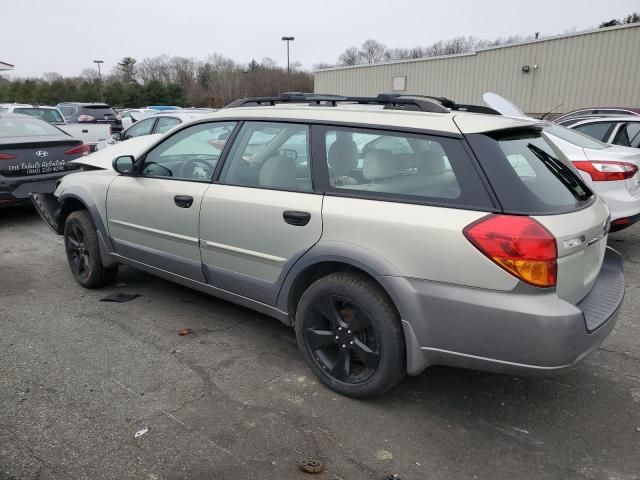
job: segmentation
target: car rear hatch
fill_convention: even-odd
[[[592,289],[600,271],[605,253],[610,213],[608,208],[586,185],[573,165],[555,146],[541,135],[542,125],[531,124],[482,133],[470,133],[465,135],[486,175],[503,213],[509,215],[529,216],[546,228],[556,238],[557,250],[557,271],[555,286],[558,295],[572,304],[578,304]],[[465,120],[456,115],[456,123],[464,133]]]
[[[41,136],[37,140],[22,138],[3,138],[0,144],[0,176],[8,178],[20,178],[59,173],[78,169],[77,165],[67,163],[87,153],[82,141],[69,137],[61,136],[51,137]]]

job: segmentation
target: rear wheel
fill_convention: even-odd
[[[363,275],[349,272],[339,272],[320,279],[311,285],[303,294],[296,313],[296,332],[298,344],[311,368],[321,381],[337,392],[352,397],[366,397],[383,393],[398,383],[405,375],[404,358],[404,341],[398,314],[385,293],[379,286]]]
[[[89,213],[85,210],[78,210],[71,213],[66,220],[64,230],[64,238],[65,248],[71,272],[78,283],[87,288],[97,288],[112,282],[117,277],[117,267],[107,268],[102,265],[96,230]]]

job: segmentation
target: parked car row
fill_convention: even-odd
[[[501,371],[546,373],[572,367],[599,346],[613,328],[625,290],[621,256],[607,246],[612,210],[572,161],[595,161],[588,152],[608,149],[580,145],[585,136],[538,120],[487,114],[487,107],[460,106],[451,101],[386,95],[368,98],[290,94],[268,99],[243,99],[222,110],[184,121],[163,134],[142,135],[77,160],[101,171],[83,171],[63,178],[54,193],[34,193],[33,202],[44,220],[56,234],[62,235],[71,272],[80,285],[94,289],[115,280],[119,265],[128,265],[273,316],[295,329],[302,355],[319,379],[337,392],[358,398],[378,394],[396,385],[405,374],[415,375],[431,365],[449,365]],[[571,148],[580,148],[584,157],[577,158]]]
[[[112,135],[112,130],[111,125],[102,123],[78,122],[74,122],[74,118],[65,118],[59,108],[55,107],[26,104],[0,104],[0,113],[15,113],[27,115],[37,118],[55,126],[72,136],[81,140],[93,150],[99,142],[106,140]]]

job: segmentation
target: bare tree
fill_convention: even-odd
[[[349,47],[341,54],[338,60],[338,64],[345,66],[351,66],[360,64],[360,51],[355,47]]]
[[[379,63],[385,60],[385,53],[387,49],[384,45],[379,42],[375,40],[369,39],[364,42],[361,47],[360,51],[361,63],[368,64],[372,64]]]

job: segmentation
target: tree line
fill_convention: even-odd
[[[131,107],[158,104],[200,107],[221,107],[239,98],[249,96],[271,96],[287,91],[313,91],[313,78],[311,73],[304,71],[299,63],[292,64],[291,73],[269,58],[242,64],[216,53],[203,60],[183,57],[163,55],[138,61],[131,57],[125,57],[108,73],[99,78],[97,70],[91,68],[83,70],[80,76],[66,77],[54,72],[46,73],[40,78],[15,79],[11,80],[0,78],[0,102],[9,102],[51,105],[66,101],[93,102],[100,101],[102,88],[104,101],[112,106]]]

